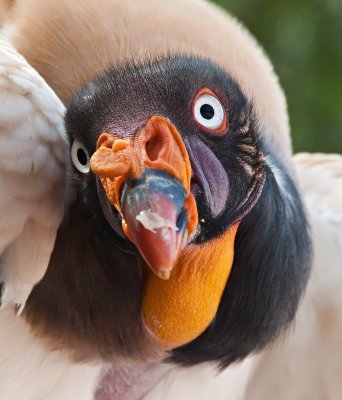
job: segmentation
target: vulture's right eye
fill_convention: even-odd
[[[83,144],[81,143],[76,139],[75,139],[72,145],[71,150],[71,158],[74,165],[78,171],[84,174],[88,173],[90,169],[90,158],[88,152],[85,148]]]

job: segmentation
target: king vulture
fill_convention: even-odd
[[[311,246],[304,207],[297,188],[291,154],[286,102],[270,63],[248,32],[234,19],[206,1],[191,0],[131,2],[115,0],[93,1],[21,0],[3,3],[0,57],[0,182],[1,278],[2,282],[0,394],[2,399],[139,399],[174,365],[191,367],[207,362],[222,369],[257,352],[277,338],[292,321],[310,274]]]

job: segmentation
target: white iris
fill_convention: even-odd
[[[224,119],[224,110],[221,104],[217,98],[209,94],[201,94],[196,100],[194,107],[194,116],[197,122],[209,129],[216,129],[220,127]]]
[[[88,153],[84,146],[76,139],[75,139],[72,145],[71,152],[71,158],[73,163],[77,170],[84,174],[88,173],[90,169],[90,158]]]

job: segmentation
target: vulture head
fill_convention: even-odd
[[[256,112],[256,106],[227,70],[204,58],[179,54],[127,62],[112,67],[85,85],[74,97],[68,106],[65,119],[70,145],[70,190],[74,195],[59,231],[47,273],[31,294],[24,314],[37,334],[48,339],[55,348],[66,348],[76,360],[99,360],[112,362],[168,359],[175,363],[189,365],[212,360],[223,367],[261,349],[281,332],[293,318],[308,277],[310,253],[310,244],[304,210],[290,171],[264,133],[264,122]]]

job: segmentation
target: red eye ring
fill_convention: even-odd
[[[207,88],[203,88],[198,91],[194,97],[192,104],[192,115],[196,123],[202,130],[211,135],[215,135],[220,136],[227,132],[228,122],[227,116],[222,103],[219,98],[211,89]]]

